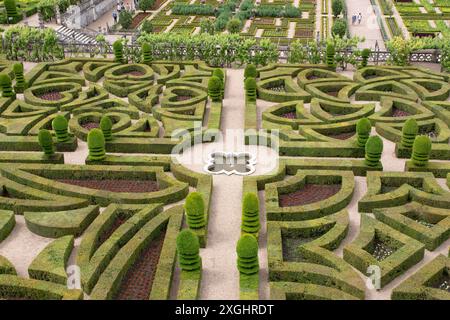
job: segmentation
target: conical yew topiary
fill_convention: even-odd
[[[45,155],[53,155],[54,153],[54,146],[53,139],[51,134],[48,130],[44,129],[41,129],[38,134],[38,140],[39,144],[44,152]]]
[[[212,75],[218,77],[221,81],[221,97],[223,100],[224,96],[225,80],[225,75],[223,71],[223,69],[219,68],[215,68],[213,71]]]
[[[69,140],[68,126],[68,122],[66,118],[62,115],[58,115],[53,119],[52,123],[52,127],[55,132],[56,137],[58,142],[65,142]]]
[[[370,167],[375,167],[379,165],[383,149],[383,143],[382,139],[378,136],[371,136],[367,141],[366,145],[365,146],[365,164]]]
[[[150,44],[146,43],[145,42],[142,46],[142,59],[144,64],[150,65],[150,64],[152,60],[151,53],[151,49]]]
[[[114,58],[115,56],[114,61],[117,62],[124,63],[123,52],[123,44],[121,40],[116,40],[113,44]]]
[[[199,241],[197,235],[190,230],[186,229],[180,232],[177,237],[176,242],[180,266],[183,271],[195,271],[201,269],[201,259],[199,253]]]
[[[14,89],[16,93],[23,93],[23,91],[27,88],[27,84],[24,78],[24,71],[23,64],[21,63],[17,63],[13,65],[13,70],[15,75],[16,83]]]
[[[256,239],[253,235],[247,234],[242,235],[237,244],[236,252],[238,257],[237,262],[237,266],[240,273],[246,275],[250,275],[255,274],[259,272],[258,249],[258,244]]]
[[[187,197],[184,207],[186,213],[188,226],[193,229],[196,229],[204,227],[206,222],[205,219],[205,207],[203,198],[201,194],[197,192],[191,192]]]
[[[406,148],[412,148],[415,139],[418,134],[419,130],[418,124],[417,124],[416,120],[411,118],[406,121],[402,129],[402,134],[401,145]]]
[[[89,152],[88,159],[94,161],[100,161],[104,159],[105,159],[106,155],[105,148],[105,139],[103,134],[101,130],[97,128],[95,128],[89,131],[87,140]]]
[[[412,155],[412,162],[417,166],[425,166],[428,162],[432,146],[432,144],[431,139],[427,136],[423,135],[419,135],[421,136],[416,136],[416,137],[413,144]]]
[[[257,98],[256,81],[254,78],[250,77],[245,80],[244,86],[246,93],[246,99],[249,101],[256,101]]]
[[[328,68],[332,69],[336,69],[335,53],[335,47],[333,43],[328,43],[326,47],[326,63]]]
[[[208,94],[212,101],[215,102],[219,102],[222,100],[222,96],[221,92],[222,88],[222,84],[221,79],[215,76],[213,76],[209,79],[208,84]]]
[[[247,233],[252,234],[256,236],[260,229],[259,212],[259,201],[257,195],[254,193],[245,193],[243,200],[242,219],[241,230],[243,233]]]
[[[99,125],[104,137],[105,141],[111,141],[112,139],[112,127],[113,125],[111,120],[109,116],[105,115],[101,118],[100,123],[100,125]]]
[[[252,64],[248,64],[245,69],[244,72],[244,79],[250,78],[257,78],[258,76],[258,74],[256,66]]]
[[[356,125],[357,138],[357,142],[358,146],[362,148],[365,147],[367,141],[370,135],[371,129],[371,125],[370,121],[366,118],[359,119]]]
[[[15,95],[12,88],[12,82],[10,77],[6,74],[0,74],[0,84],[2,91],[2,97],[8,98],[10,97],[14,97]]]
[[[368,48],[366,48],[362,50],[361,54],[362,60],[361,65],[362,67],[366,67],[368,64],[368,60],[370,56],[371,52],[372,51]]]

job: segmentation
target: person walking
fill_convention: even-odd
[[[114,10],[112,14],[114,21],[115,25],[117,22],[118,15],[116,11]]]
[[[356,21],[356,14],[353,14],[352,17],[352,25],[354,25]]]
[[[118,2],[117,7],[117,11],[120,15],[121,9],[121,7],[120,2]]]
[[[362,15],[363,14],[359,13],[358,18],[358,24],[360,24],[362,19]]]

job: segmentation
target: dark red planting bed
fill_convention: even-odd
[[[97,122],[84,122],[86,123],[81,123],[81,127],[82,127],[87,130],[90,131],[90,130],[95,128],[99,128],[99,123]]]
[[[313,31],[309,29],[296,29],[295,32],[295,37],[306,38],[304,37],[312,38],[313,36]]]
[[[63,98],[63,95],[58,91],[50,91],[43,94],[39,95],[39,98],[45,100],[51,101],[55,101],[59,100]]]
[[[114,192],[126,192],[133,193],[154,192],[159,190],[158,184],[156,181],[148,180],[115,180],[111,179],[97,180],[90,179],[88,180],[66,179],[59,179],[56,181],[68,184],[89,188]]]
[[[289,119],[295,119],[297,118],[296,113],[297,112],[291,111],[293,112],[288,112],[281,115],[281,117],[283,117]]]
[[[347,133],[332,134],[328,134],[325,136],[332,138],[341,140],[345,140],[350,138],[354,136],[355,134],[355,132],[349,132]]]
[[[140,12],[134,17],[133,18],[130,28],[131,29],[135,29],[144,19],[150,15],[152,14],[149,12],[143,13],[145,12]]]
[[[309,80],[313,80],[321,78],[313,74],[312,74],[310,75],[309,75],[306,77],[308,81]]]
[[[307,184],[301,188],[301,189],[291,193],[287,194],[283,194],[279,196],[279,205],[282,207],[296,206],[301,205],[305,205],[317,202],[328,198],[338,193],[341,187],[341,184],[331,184],[327,185],[323,184]]]
[[[188,100],[192,98],[192,96],[182,95],[178,95],[176,99],[178,101],[184,101]]]
[[[392,117],[399,117],[410,116],[411,114],[409,112],[393,107],[392,112]]]
[[[327,94],[331,96],[337,97],[339,93],[339,91],[327,91],[329,92],[324,92]]]
[[[127,273],[123,280],[117,295],[116,300],[148,300],[154,279],[163,244],[165,236],[165,231],[163,229],[157,237],[152,240],[147,247],[140,253],[139,257]]]
[[[269,87],[268,89],[272,91],[281,92],[285,92],[285,86],[283,85],[278,85],[280,86]]]
[[[137,76],[143,76],[145,73],[144,72],[135,70],[136,71],[131,71],[125,74],[128,74],[126,75]]]

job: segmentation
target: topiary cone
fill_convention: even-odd
[[[242,217],[241,230],[242,232],[252,234],[256,236],[260,229],[259,212],[259,201],[257,195],[254,193],[247,193],[244,195],[243,202]]]
[[[87,139],[89,152],[88,159],[94,161],[100,161],[105,159],[106,157],[105,146],[105,139],[101,130],[97,128],[93,128],[88,134],[88,138]]]
[[[222,88],[222,84],[221,79],[215,76],[213,76],[209,79],[208,84],[208,94],[212,101],[215,102],[219,102],[222,100],[222,96],[221,92]]]
[[[112,122],[109,116],[105,115],[101,118],[100,123],[100,125],[99,125],[104,137],[105,141],[111,141],[112,139]]]
[[[45,155],[49,156],[54,154],[54,146],[53,139],[51,134],[48,130],[44,129],[40,129],[38,135],[38,140],[39,144],[43,150]]]
[[[204,227],[206,223],[205,214],[205,207],[203,198],[201,194],[197,192],[191,192],[187,197],[184,207],[186,213],[188,226],[192,229],[198,229]]]
[[[254,78],[250,77],[245,80],[244,86],[246,93],[246,99],[249,101],[256,101],[257,98],[256,81]]]
[[[328,68],[334,69],[336,68],[335,57],[335,49],[334,44],[330,43],[328,43],[326,47],[326,63]]]
[[[183,271],[195,271],[201,269],[201,259],[199,255],[199,241],[197,235],[190,230],[186,229],[180,232],[177,237],[176,242],[180,266]]]
[[[252,64],[248,64],[245,69],[244,72],[244,79],[250,78],[257,78],[258,76],[258,74],[256,66]]]
[[[24,78],[24,71],[23,64],[21,63],[17,63],[13,65],[13,70],[15,75],[16,83],[14,88],[16,93],[23,93],[23,91],[27,88],[27,84]]]
[[[432,144],[431,139],[427,136],[423,135],[421,135],[416,137],[413,144],[412,157],[411,159],[415,166],[425,166],[428,162],[432,146]]]
[[[237,244],[236,250],[238,258],[237,259],[237,267],[240,273],[246,275],[251,275],[259,273],[258,248],[258,244],[256,239],[253,235],[247,234],[242,235]]]
[[[371,125],[370,121],[366,118],[363,118],[359,120],[358,121],[356,125],[357,139],[358,148],[359,147],[365,147],[367,141],[370,135],[371,129]]]
[[[378,136],[371,136],[367,141],[366,145],[365,146],[365,164],[370,167],[377,167],[380,163],[380,161],[383,149],[383,143],[382,139]]]
[[[225,80],[225,75],[222,69],[220,68],[215,68],[213,71],[212,75],[218,77],[221,81],[221,97],[223,100],[224,96]]]
[[[150,65],[152,60],[151,57],[151,49],[150,44],[146,43],[145,42],[142,46],[142,53],[143,63],[149,65]]]
[[[415,119],[408,119],[405,123],[402,129],[402,132],[401,145],[406,148],[412,148],[415,139],[419,131],[419,128],[417,123]]]
[[[69,140],[68,126],[68,122],[66,118],[62,115],[58,115],[53,119],[52,123],[52,127],[55,132],[56,136],[58,142],[65,142]]]
[[[12,82],[10,77],[6,74],[0,74],[0,84],[2,91],[2,96],[6,98],[13,97],[15,96],[15,93],[13,91],[12,86]]]
[[[115,58],[114,61],[122,63],[124,63],[123,58],[123,44],[121,40],[116,40],[113,44],[113,49]]]

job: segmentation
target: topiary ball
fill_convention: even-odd
[[[416,137],[413,144],[412,157],[411,159],[416,166],[424,166],[428,163],[429,157],[431,151],[432,145],[431,139],[428,136],[422,135]]]
[[[52,121],[52,127],[55,132],[57,139],[58,142],[65,142],[69,140],[68,127],[68,121],[65,117],[61,115],[57,115]]]
[[[225,77],[225,75],[223,69],[219,68],[215,68],[213,71],[212,76],[216,76],[217,77],[223,81]]]
[[[45,155],[50,155],[54,154],[54,147],[52,135],[51,135],[50,131],[49,131],[45,129],[40,129],[38,135],[38,140],[39,144],[43,150]]]
[[[244,79],[246,79],[250,77],[253,78],[257,78],[258,76],[258,74],[256,66],[252,64],[248,64],[245,69],[244,72]]]
[[[356,125],[357,139],[357,143],[359,147],[365,147],[367,141],[370,135],[371,129],[371,123],[367,118],[363,118],[359,120],[358,121]]]
[[[190,228],[194,229],[201,228],[206,225],[205,216],[205,207],[203,197],[200,193],[196,192],[192,192],[187,196],[184,207],[186,212],[187,218],[187,222]]]
[[[365,146],[365,161],[366,165],[371,167],[375,167],[379,165],[383,149],[383,143],[382,139],[378,136],[371,136],[367,141],[366,145]]]
[[[218,102],[222,100],[222,92],[221,94],[222,87],[222,83],[221,79],[215,76],[213,76],[209,79],[208,84],[208,94],[213,102]]]
[[[255,213],[259,212],[259,202],[258,198],[256,194],[252,192],[246,192],[243,199],[243,212],[250,213]]]
[[[253,235],[245,234],[241,236],[241,237],[238,241],[236,250],[238,257],[243,258],[252,258],[257,257],[258,253],[258,243],[256,239]]]
[[[419,131],[419,127],[416,120],[411,118],[407,120],[402,128],[402,136],[401,143],[403,147],[407,148],[411,148],[413,145],[415,138],[417,135]]]
[[[15,74],[22,73],[23,73],[24,69],[23,64],[21,63],[15,63],[13,66],[13,71]]]
[[[196,234],[190,230],[186,229],[180,232],[177,237],[176,242],[177,250],[179,258],[180,266],[183,271],[193,271],[201,269],[201,259],[199,255],[199,247],[200,249],[198,238]]]

